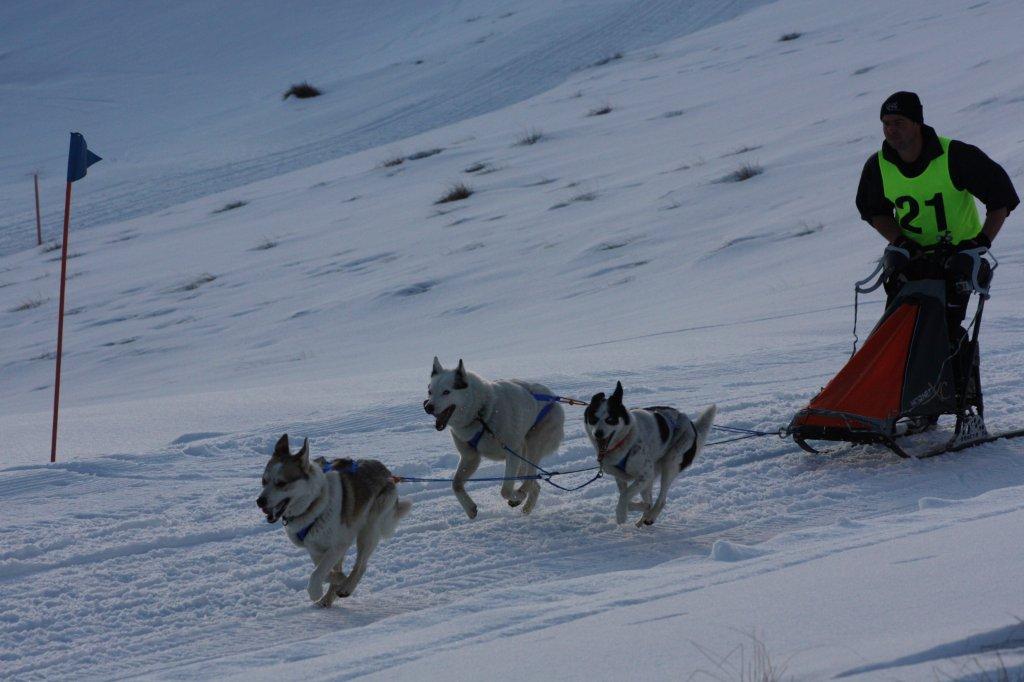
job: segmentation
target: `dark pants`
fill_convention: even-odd
[[[978,352],[969,342],[968,332],[961,325],[966,316],[971,291],[964,281],[963,276],[947,268],[947,259],[928,254],[920,254],[908,262],[903,268],[889,273],[883,284],[887,295],[886,310],[907,281],[926,279],[936,279],[945,281],[946,307],[946,318],[952,365],[958,401],[965,399],[967,404],[982,409]]]

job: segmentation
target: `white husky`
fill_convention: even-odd
[[[716,406],[711,404],[694,422],[674,408],[661,406],[627,410],[622,403],[623,389],[618,381],[613,395],[606,400],[604,392],[595,394],[584,414],[586,432],[597,452],[598,461],[603,471],[615,477],[620,496],[616,509],[616,523],[626,523],[627,511],[644,511],[636,527],[653,524],[664,507],[670,485],[678,474],[692,463],[705,444],[715,416]],[[658,477],[661,482],[657,501],[653,503],[653,484]],[[633,502],[638,494],[642,502]]]
[[[564,411],[548,388],[540,384],[516,380],[487,381],[466,370],[461,359],[456,369],[445,370],[435,356],[428,391],[428,397],[423,404],[425,411],[435,417],[435,428],[439,431],[449,428],[461,459],[453,481],[453,490],[470,519],[477,515],[477,506],[465,490],[465,483],[479,467],[481,457],[505,461],[505,479],[535,474],[537,470],[523,459],[538,463],[546,456],[558,450],[563,437]],[[517,490],[513,480],[505,480],[501,487],[501,495],[513,507],[523,503],[523,513],[529,513],[535,505],[541,488],[537,480],[524,480]],[[510,449],[524,459],[510,454]]]
[[[263,491],[256,502],[271,524],[283,519],[288,536],[295,545],[306,549],[316,566],[306,586],[311,600],[324,607],[330,607],[336,597],[347,597],[352,594],[365,572],[370,557],[380,540],[393,534],[399,521],[410,509],[411,501],[400,501],[390,472],[380,461],[339,459],[328,462],[322,458],[309,462],[308,439],[297,454],[291,455],[286,433],[278,441],[262,477]],[[357,544],[357,557],[350,573],[346,576],[342,570],[344,557],[354,539]],[[331,583],[325,593],[325,582]]]

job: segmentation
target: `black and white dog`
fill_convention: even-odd
[[[711,405],[694,422],[674,408],[661,406],[627,410],[622,403],[623,389],[618,381],[614,393],[607,399],[604,393],[595,393],[585,411],[585,430],[596,451],[602,470],[616,479],[619,495],[616,511],[616,523],[626,523],[628,511],[643,511],[637,527],[653,524],[663,509],[670,485],[679,473],[690,465],[701,451],[711,429],[717,406]],[[653,484],[658,477],[661,482],[657,501],[653,502]],[[641,498],[640,503],[633,500],[638,494]]]
[[[412,502],[400,501],[392,475],[385,465],[375,460],[336,459],[330,462],[322,458],[310,461],[307,440],[297,454],[291,454],[286,433],[278,441],[262,477],[263,490],[256,502],[270,523],[283,520],[289,538],[294,544],[307,550],[315,566],[307,586],[309,598],[323,607],[330,607],[336,597],[347,597],[352,594],[364,574],[369,559],[380,540],[393,534],[400,519],[408,513]],[[356,559],[348,576],[343,571],[343,559],[353,540],[357,545]]]

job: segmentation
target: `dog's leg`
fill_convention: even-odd
[[[535,506],[538,499],[541,488],[540,483],[535,480],[526,482],[523,487],[527,488],[526,495],[526,501],[522,508],[523,514],[527,514],[531,513]]]
[[[525,500],[522,510],[523,514],[529,514],[535,506],[538,498],[541,486],[538,481],[534,480],[524,480],[516,492]],[[537,475],[538,471],[534,466],[523,461],[518,468],[518,476]],[[532,452],[527,445],[527,452],[526,457],[532,460]],[[515,506],[510,501],[510,505]]]
[[[640,527],[643,525],[652,525],[656,520],[660,514],[666,502],[668,491],[674,479],[680,472],[679,468],[681,461],[681,457],[666,457],[662,461],[660,465],[660,486],[658,498],[654,505],[647,511],[643,515],[636,525]]]
[[[540,481],[534,480],[525,481],[521,487],[520,492],[525,491],[526,499],[523,509],[523,514],[528,514],[535,508],[541,489]],[[548,453],[541,451],[539,443],[535,442],[532,444],[528,439],[526,445],[528,454],[527,458],[534,462],[538,462]],[[535,475],[541,473],[535,466],[523,463],[523,475]]]
[[[331,585],[333,589],[344,583],[348,578],[343,569],[345,555],[350,545],[346,545],[346,551],[342,554],[341,558],[328,574],[328,581]]]
[[[505,460],[506,464],[505,471],[504,480],[501,487],[501,496],[508,501],[509,506],[515,507],[522,503],[526,495],[522,493],[522,489],[515,491],[515,477],[519,476],[520,465],[525,463],[520,459],[509,454]],[[522,453],[525,451],[525,443],[520,442],[515,452]]]
[[[470,519],[476,518],[477,513],[477,506],[470,496],[465,492],[465,481],[475,473],[480,463],[480,455],[473,449],[456,441],[456,445],[461,455],[460,463],[453,479],[452,488],[460,503]]]
[[[616,522],[620,524],[625,522],[625,514],[623,513],[620,521],[619,507],[621,507],[625,499],[628,508],[629,499],[625,497],[628,484],[625,479],[613,474],[618,492],[618,501],[616,509]]]
[[[640,476],[631,483],[626,486],[624,490],[620,493],[619,501],[616,510],[616,522],[623,525],[627,519],[627,512],[629,508],[631,500],[645,488],[649,483],[649,478],[646,474]]]
[[[536,474],[534,467],[527,463],[518,461],[515,476],[520,477]],[[516,493],[521,499],[527,499],[530,480],[522,480],[517,488]],[[524,450],[522,454],[525,458],[530,459],[528,452]]]
[[[376,523],[364,527],[357,537],[357,552],[355,562],[345,584],[340,586],[337,591],[338,596],[345,598],[351,596],[364,574],[370,557],[376,548],[380,538],[380,533]]]
[[[651,484],[641,491],[641,501],[637,502],[631,501],[629,504],[629,511],[641,511],[646,512],[651,508],[653,496],[652,494],[653,484],[653,480]]]
[[[329,606],[334,598],[327,599],[327,603],[321,603],[325,598],[323,584],[327,582],[331,570],[342,560],[349,545],[347,544],[335,547],[324,553],[316,564],[315,568],[309,579],[307,586],[307,592],[311,600],[318,603],[322,606]],[[332,588],[328,593],[333,592]]]

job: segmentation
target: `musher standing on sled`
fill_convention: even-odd
[[[962,285],[963,275],[950,268],[956,253],[979,248],[988,249],[1011,211],[1019,204],[1019,198],[1006,171],[977,147],[938,136],[933,128],[923,124],[923,107],[916,93],[901,91],[893,94],[883,102],[880,113],[885,140],[880,151],[872,155],[864,165],[856,198],[856,204],[862,218],[874,227],[891,245],[887,250],[885,288],[889,303],[906,281],[926,278],[945,279],[947,292],[947,321],[951,343],[959,349],[967,333],[959,324],[964,320],[971,291]],[[986,204],[985,223],[979,219],[974,197]],[[964,375],[970,369],[958,366],[958,393]]]

